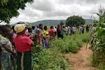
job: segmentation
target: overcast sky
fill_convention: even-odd
[[[83,16],[85,18],[93,18],[90,16],[95,16],[93,17],[97,16],[93,13],[96,13],[98,10],[100,6],[105,6],[105,0],[34,0],[34,2],[30,4],[30,3],[25,4],[27,5],[25,9],[26,10],[19,10],[20,14],[18,17],[15,17],[11,19],[11,23],[15,23],[21,21],[29,22],[33,22],[41,20],[50,19],[66,19],[68,16],[77,15]]]

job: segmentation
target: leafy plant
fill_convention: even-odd
[[[76,53],[80,48],[84,42],[88,42],[89,37],[88,34],[89,33],[85,33],[83,34],[77,34],[70,36],[65,37],[62,41],[62,39],[58,39],[54,41],[51,43],[52,47],[58,49],[58,51],[62,52],[63,53],[68,53],[69,52]]]
[[[55,49],[50,48],[50,49],[44,49],[44,48],[40,48],[40,51],[37,52],[36,53],[34,52],[34,54],[33,54],[33,67],[35,70],[69,70],[68,64],[67,61],[64,59],[63,55]],[[38,46],[36,49],[38,49],[39,50]],[[35,47],[34,47],[35,48]],[[34,50],[33,50],[34,51]]]
[[[100,9],[99,11],[100,12],[96,14],[99,16],[99,19],[96,30],[94,34],[94,39],[92,44],[93,48],[92,46],[93,54],[93,65],[97,67],[99,67],[99,69],[104,70],[105,70],[105,65],[104,67],[105,63],[105,10],[104,9]]]
[[[33,49],[33,68],[36,70],[70,70],[69,64],[68,63],[66,59],[65,59],[63,54],[65,53],[69,53],[70,52],[74,53],[78,52],[78,51],[83,43],[84,41],[82,40],[86,39],[84,40],[88,40],[88,36],[87,38],[88,33],[84,33],[86,34],[77,34],[70,36],[66,36],[63,40],[61,39],[57,39],[53,41],[50,42],[50,48],[46,49],[38,46],[34,46]]]
[[[34,0],[0,0],[0,22],[4,22],[2,21],[9,23],[9,22],[11,18],[19,15],[18,9],[19,10],[20,9],[24,9],[26,5],[27,2],[30,2]]]

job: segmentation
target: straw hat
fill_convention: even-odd
[[[14,31],[15,29],[16,33],[20,33],[24,31],[26,27],[26,25],[24,24],[16,24],[14,28]]]

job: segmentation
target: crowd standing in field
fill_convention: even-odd
[[[7,25],[4,25],[0,26],[0,70],[32,70],[32,47],[35,43],[35,45],[39,45],[45,48],[50,48],[49,42],[54,39],[59,38],[63,39],[64,37],[64,36],[68,35],[72,35],[78,32],[81,34],[85,32],[85,31],[88,32],[93,28],[95,28],[89,25],[83,26],[85,25],[77,26],[64,26],[64,24],[60,24],[57,26],[52,26],[49,28],[46,26],[42,26],[44,25],[40,24],[37,26],[33,26],[30,28],[25,25],[25,23],[21,22],[20,22],[15,25],[16,26],[11,27]]]

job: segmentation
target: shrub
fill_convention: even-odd
[[[56,49],[51,49],[53,48],[48,49],[40,48],[40,51],[38,52],[33,54],[33,68],[36,70],[69,70],[68,64],[66,60],[64,59],[63,55],[59,53]],[[37,49],[39,49],[38,47]]]
[[[86,34],[77,34],[70,36],[66,36],[63,40],[61,39],[57,39],[53,41],[50,42],[50,48],[46,49],[38,46],[34,46],[33,49],[33,68],[36,70],[70,70],[69,67],[69,65],[66,59],[64,58],[63,53],[70,53],[68,52],[76,53],[80,48],[83,43],[84,38],[86,41],[87,39],[87,37],[83,37],[87,35]]]
[[[89,37],[88,34],[89,33],[84,33],[86,34],[76,34],[71,36],[67,36],[62,40],[63,39],[59,39],[52,41],[51,46],[54,48],[59,49],[57,50],[63,53],[68,53],[69,52],[76,53],[80,48],[84,42],[88,42]]]
[[[100,8],[99,13],[96,14],[99,16],[99,20],[95,31],[93,33],[94,36],[93,37],[92,45],[93,55],[93,61],[92,62],[94,66],[99,67],[99,70],[105,70],[105,10],[101,9]]]

